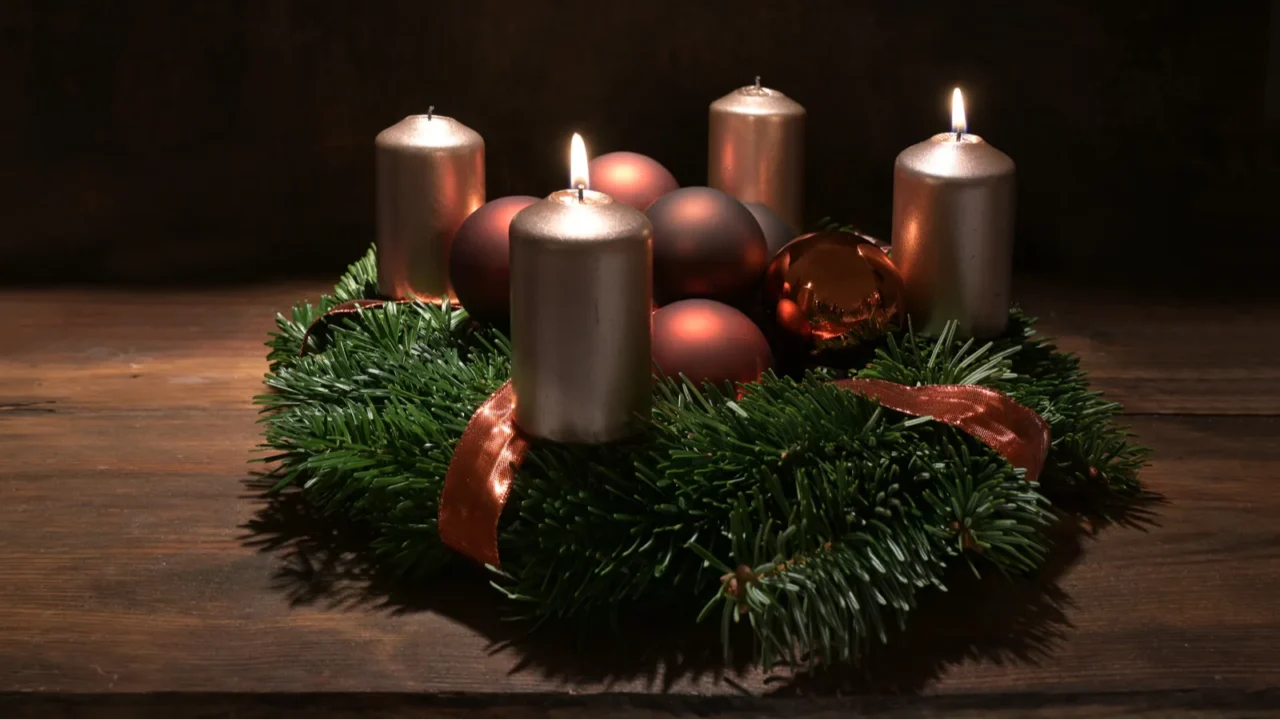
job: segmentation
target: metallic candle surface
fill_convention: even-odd
[[[1010,303],[1015,197],[1015,162],[978,136],[966,133],[962,96],[958,89],[953,94],[953,132],[938,134],[901,152],[895,162],[892,231],[893,258],[903,277],[906,308],[914,328],[927,334],[939,334],[948,320],[957,320],[959,335],[982,338],[998,335],[1006,328]]]
[[[758,76],[754,85],[742,87],[710,104],[709,132],[708,185],[724,192],[743,202],[761,203],[771,209],[793,228],[803,228],[804,166],[804,131],[806,111],[804,107],[780,92],[761,86]]]
[[[644,214],[601,193],[587,190],[586,152],[575,134],[572,190],[559,191],[519,212],[512,220],[510,231],[512,378],[516,396],[515,421],[524,432],[540,438],[569,443],[603,443],[625,438],[639,429],[650,411],[652,399],[651,333],[652,296],[652,227]]]
[[[480,135],[455,119],[430,113],[410,116],[380,133],[376,139],[376,173],[378,286],[380,294],[391,299],[420,298],[431,301],[455,299],[449,280],[449,250],[459,225],[485,201],[484,142]]]

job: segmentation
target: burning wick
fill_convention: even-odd
[[[960,89],[958,87],[953,90],[952,103],[952,129],[955,134],[955,141],[960,142],[966,130],[966,118],[963,97]]]
[[[589,184],[588,163],[588,155],[582,138],[578,133],[574,133],[571,143],[570,163],[571,169],[571,188],[577,189],[578,202],[585,202],[585,191]]]

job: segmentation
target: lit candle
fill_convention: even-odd
[[[395,299],[419,298],[426,300],[455,299],[449,280],[449,252],[456,231],[463,221],[485,202],[484,141],[478,133],[452,118],[436,115],[431,107],[427,114],[410,116],[380,133],[375,140],[376,159],[378,291],[384,296]]]
[[[652,283],[652,228],[644,213],[588,188],[587,154],[580,135],[574,134],[571,152],[571,189],[559,191],[517,213],[510,225],[512,379],[516,400],[515,419],[520,428],[531,435],[560,442],[601,443],[625,438],[641,427],[652,403],[651,336]]]
[[[803,106],[778,91],[762,86],[758,76],[754,84],[740,88],[710,104],[709,133],[708,186],[725,192],[742,202],[760,203],[770,208],[796,231],[803,227],[804,167],[804,123],[806,112]]]
[[[1015,162],[978,136],[967,133],[963,99],[958,87],[952,97],[952,132],[938,134],[901,152],[895,162],[892,237],[892,254],[904,280],[906,309],[916,330],[937,335],[948,320],[957,320],[959,333],[968,337],[991,337],[1003,332],[1007,324],[1010,300],[1014,215]]]

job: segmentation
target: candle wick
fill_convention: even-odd
[[[428,107],[426,116],[429,121],[433,119],[434,105]]]
[[[962,142],[963,130],[957,130],[955,136],[955,140],[958,142]]]
[[[580,203],[585,201],[584,195],[585,193],[585,186],[581,184],[577,185],[578,199]]]
[[[758,91],[761,87],[761,76],[757,75],[754,79],[754,86]]]

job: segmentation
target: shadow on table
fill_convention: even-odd
[[[511,673],[537,672],[547,679],[572,685],[590,684],[604,686],[641,681],[654,691],[711,679],[748,691],[740,682],[755,669],[748,631],[737,634],[732,660],[725,662],[716,621],[690,625],[687,615],[659,609],[636,609],[631,615],[635,625],[591,634],[555,627],[532,629],[528,622],[508,619],[514,608],[489,586],[488,571],[458,561],[424,584],[409,584],[380,569],[368,551],[370,537],[358,528],[319,515],[296,491],[267,495],[265,482],[253,481],[248,485],[262,505],[245,527],[244,544],[281,558],[273,582],[292,604],[391,613],[436,612],[464,624],[490,640],[492,653],[514,650],[522,657]],[[765,679],[766,693],[781,695],[806,695],[836,692],[909,693],[921,691],[953,664],[976,661],[998,664],[1036,664],[1049,657],[1071,628],[1068,612],[1073,602],[1057,582],[1082,553],[1084,539],[1113,524],[1141,530],[1156,524],[1154,509],[1163,499],[1149,494],[1123,506],[1112,506],[1106,514],[1061,515],[1048,532],[1053,544],[1045,564],[1035,575],[1010,577],[989,571],[979,578],[962,562],[946,577],[947,592],[923,591],[905,629],[892,634],[888,644],[874,643],[858,667],[839,666],[818,672],[777,670]]]

